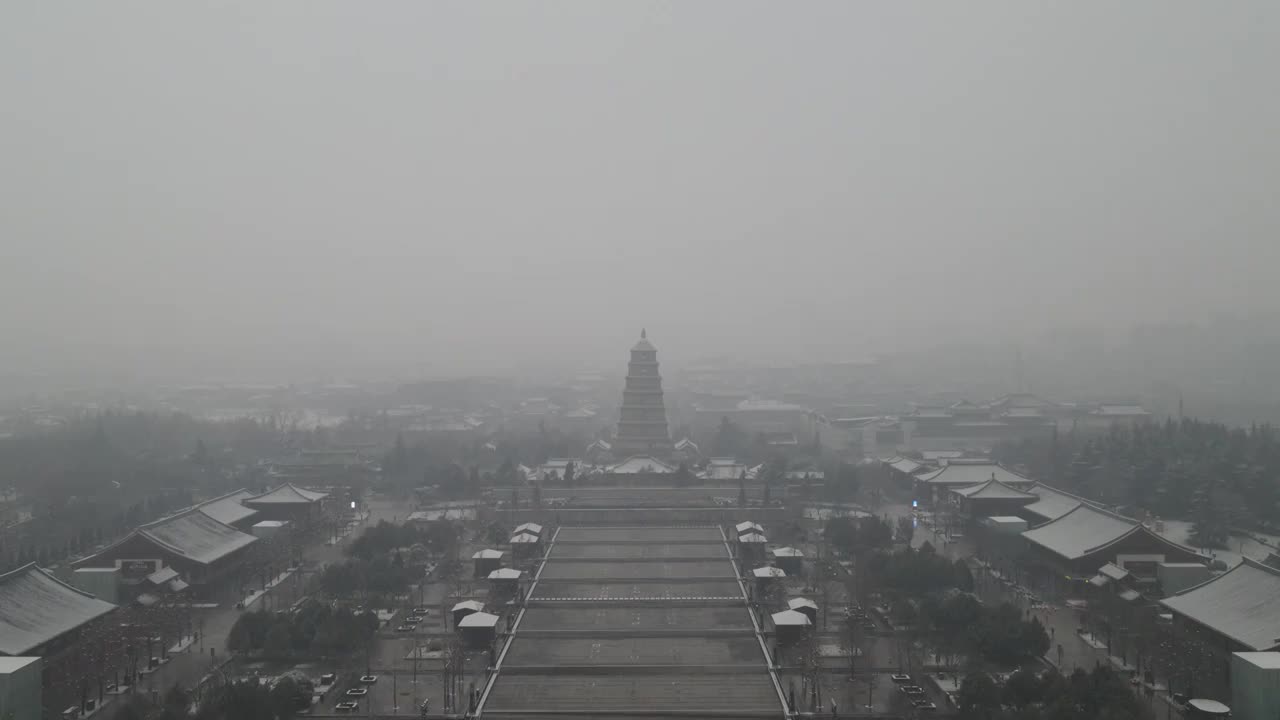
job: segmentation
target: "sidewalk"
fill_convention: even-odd
[[[266,583],[266,588],[254,591],[242,599],[241,603],[244,609],[248,609],[257,601],[293,574],[297,568],[289,569],[284,571],[274,578]]]

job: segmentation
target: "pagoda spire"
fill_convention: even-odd
[[[674,449],[668,431],[662,385],[656,348],[647,339],[647,328],[642,328],[640,340],[633,346],[624,388],[613,452],[620,457],[639,455],[643,454],[663,458],[669,457]]]

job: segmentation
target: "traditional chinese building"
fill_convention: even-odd
[[[675,450],[669,435],[656,349],[647,339],[647,334],[643,329],[640,339],[632,349],[624,389],[617,434],[612,444],[612,452],[617,457],[649,455],[661,458],[670,458]]]

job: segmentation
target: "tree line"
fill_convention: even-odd
[[[1190,520],[1196,524],[1193,541],[1203,546],[1222,546],[1231,528],[1280,531],[1280,443],[1274,426],[1257,424],[1246,428],[1190,419],[1168,420],[1163,423],[1115,426],[1105,433],[1066,432],[999,447],[997,457],[1003,462],[1023,466],[1033,475],[1063,489],[1138,513],[1146,510],[1161,517]]]

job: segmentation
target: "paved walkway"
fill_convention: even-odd
[[[198,641],[184,652],[173,655],[171,660],[155,672],[140,679],[138,691],[160,697],[175,684],[192,687],[199,683],[214,667],[223,663],[229,658],[225,640],[242,612],[255,610],[292,592],[296,595],[298,575],[272,586],[264,593],[258,593],[243,611],[235,609],[229,602],[215,608],[194,611],[193,622],[199,633]],[[342,559],[346,540],[357,535],[354,531],[336,546],[326,544],[327,537],[318,538],[303,551],[304,563],[316,567]],[[404,511],[400,506],[388,500],[375,499],[369,503],[371,513],[366,524],[374,524]],[[114,702],[104,708],[102,717],[113,717],[123,703]]]

